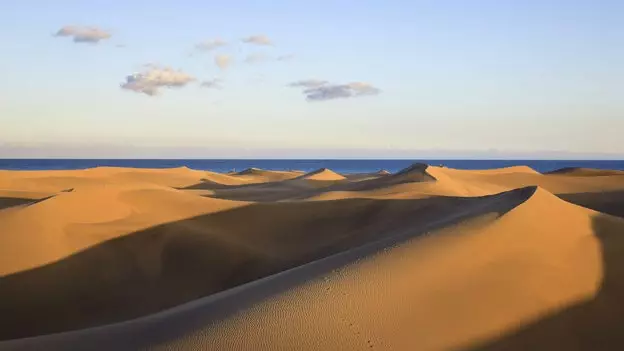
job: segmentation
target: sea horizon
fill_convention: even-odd
[[[292,170],[311,171],[321,168],[327,168],[342,173],[360,173],[377,171],[383,169],[393,172],[398,171],[414,163],[424,163],[436,166],[441,165],[452,168],[472,170],[481,169],[501,168],[515,166],[528,166],[539,172],[548,172],[563,168],[586,168],[624,170],[624,160],[572,159],[501,159],[435,158],[331,158],[325,159],[317,158],[159,158],[1,158],[0,163],[0,170],[74,170],[101,167],[155,168],[160,169],[181,167],[218,172],[238,171],[249,168],[259,168],[273,170]]]

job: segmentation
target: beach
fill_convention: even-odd
[[[476,171],[416,163],[402,170],[344,174],[324,167],[313,171],[251,168],[220,173],[183,167],[161,169],[108,167],[68,170],[0,170],[0,350],[138,350],[210,350],[584,350],[624,348],[624,268],[624,171],[583,168],[568,168],[541,173],[525,165]]]

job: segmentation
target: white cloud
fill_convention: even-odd
[[[344,84],[330,84],[326,81],[310,79],[311,80],[302,80],[288,84],[293,87],[299,87],[304,88],[303,93],[308,101],[322,101],[343,98],[348,98],[369,95],[377,95],[382,91],[368,83],[362,82],[355,82]]]
[[[222,69],[226,69],[230,66],[232,62],[232,58],[231,56],[222,54],[223,55],[219,55],[215,56],[215,63],[218,67]]]
[[[195,78],[181,71],[177,71],[170,68],[160,68],[151,64],[146,66],[146,70],[140,73],[137,73],[127,76],[125,82],[121,84],[121,88],[146,94],[152,96],[159,94],[160,88],[165,87],[182,87],[195,80]]]
[[[354,95],[375,95],[379,93],[380,93],[380,89],[377,88],[368,83],[362,82],[353,82],[346,85],[356,94]]]
[[[272,45],[272,42],[267,36],[263,35],[253,35],[242,39],[243,42],[251,44],[260,45]]]
[[[65,26],[59,29],[55,35],[59,37],[72,37],[74,42],[79,43],[97,43],[101,40],[110,38],[112,34],[104,30],[94,27],[72,26]]]

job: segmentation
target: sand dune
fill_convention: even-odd
[[[624,270],[620,269],[624,248],[624,178],[616,172],[581,170],[540,174],[527,167],[469,171],[416,164],[393,174],[341,175],[325,168],[308,174],[250,169],[239,173],[221,174],[182,168],[162,170],[99,168],[78,171],[0,172],[0,330],[0,350],[73,349],[357,350],[362,349],[427,350],[622,349],[624,338],[619,331],[624,323]]]
[[[352,182],[341,184],[326,188],[327,191],[362,191],[373,190],[398,184],[426,182],[431,181],[435,181],[435,178],[428,173],[427,170],[430,166],[423,164],[415,164],[394,174],[378,177],[357,182]]]
[[[195,196],[173,189],[150,184],[113,185],[104,183],[99,185],[79,186],[70,191],[62,192],[38,202],[29,202],[27,206],[17,206],[0,211],[0,231],[11,234],[3,237],[0,247],[0,276],[39,266],[69,256],[80,250],[133,231],[159,224],[245,205],[244,203]]]
[[[583,177],[592,176],[608,176],[617,175],[624,176],[624,171],[616,170],[605,170],[582,168],[576,168],[572,167],[570,168],[563,168],[547,173],[550,174],[555,174],[573,176],[585,176]]]
[[[447,168],[429,167],[426,171],[437,178],[443,177],[447,177],[457,182],[468,184],[480,184],[488,186],[496,186],[506,188],[515,188],[527,186],[539,186],[555,194],[565,194],[587,192],[594,192],[615,191],[621,189],[622,177],[618,175],[604,176],[597,179],[591,176],[584,176],[574,177],[558,174],[541,174],[532,170],[527,167],[514,167],[498,170],[490,170],[486,171],[478,170],[459,170]]]
[[[223,180],[226,176],[212,172],[192,170],[185,167],[166,169],[152,169],[108,167],[97,167],[92,169],[53,171],[0,171],[0,189],[12,189],[48,192],[57,192],[82,185],[90,185],[104,183],[147,183],[173,187],[183,187],[198,183],[204,178],[217,177]]]
[[[264,170],[256,168],[250,168],[234,174],[235,175],[247,180],[255,182],[272,182],[290,179],[298,177],[302,175],[302,172],[298,171],[282,171]]]
[[[322,168],[317,170],[307,173],[299,178],[302,179],[311,180],[334,181],[347,179],[341,175],[326,168]]]
[[[385,170],[381,170],[377,172],[367,173],[362,173],[344,174],[343,176],[347,179],[351,181],[355,181],[368,180],[377,178],[389,175],[391,174],[389,171]]]

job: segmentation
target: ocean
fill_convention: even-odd
[[[252,167],[273,170],[295,170],[310,171],[321,168],[328,168],[340,173],[352,173],[371,172],[385,169],[391,172],[396,172],[416,162],[420,162],[438,166],[443,165],[447,167],[461,169],[486,169],[506,167],[518,165],[526,165],[540,172],[546,172],[567,167],[580,167],[604,169],[624,170],[624,160],[460,160],[404,159],[400,160],[386,159],[375,160],[371,159],[319,160],[297,159],[259,159],[253,160],[233,159],[71,159],[0,159],[0,169],[11,170],[48,170],[81,169],[103,166],[149,168],[168,168],[185,166],[194,169],[220,172],[239,171]]]

